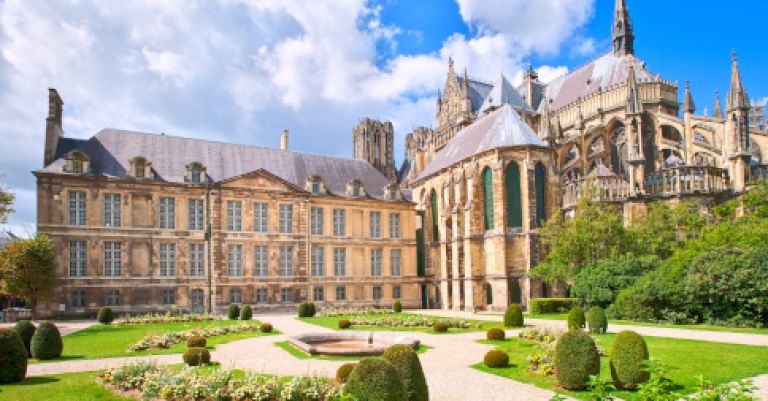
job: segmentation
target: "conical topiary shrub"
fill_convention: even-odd
[[[611,375],[615,386],[619,389],[628,390],[635,390],[639,384],[646,382],[649,378],[649,372],[645,370],[645,365],[649,358],[647,346],[642,336],[633,331],[622,331],[616,336],[610,356],[610,363]]]
[[[600,369],[600,359],[598,351],[594,341],[588,334],[581,330],[570,330],[559,338],[555,347],[554,358],[555,375],[557,380],[561,387],[570,390],[582,390],[586,387],[591,375],[599,375]]]
[[[393,302],[393,306],[392,308],[394,313],[401,313],[402,311],[402,305],[400,301],[401,300],[397,300]]]
[[[102,307],[99,311],[97,315],[97,321],[101,323],[102,324],[108,325],[112,323],[114,319],[113,312],[109,307]]]
[[[585,327],[586,321],[583,309],[579,306],[574,306],[570,311],[567,318],[569,330],[579,330]]]
[[[58,329],[53,323],[48,322],[44,322],[39,325],[31,340],[30,348],[32,357],[43,360],[48,359],[54,359],[60,357],[63,349],[63,345],[60,333]]]
[[[523,316],[522,309],[519,304],[511,304],[507,309],[504,315],[504,327],[524,327],[524,320]]]
[[[231,303],[233,304],[230,304],[227,310],[227,316],[229,320],[237,320],[240,314],[240,309],[237,304]]]
[[[14,330],[18,333],[21,338],[28,356],[31,356],[30,343],[31,339],[34,334],[36,330],[35,326],[31,321],[27,320],[19,320],[14,327]]]
[[[0,328],[0,384],[16,382],[22,381],[25,377],[27,368],[27,352],[21,336],[13,329]]]
[[[415,351],[406,345],[399,344],[388,347],[382,357],[394,365],[398,372],[405,388],[407,395],[407,401],[429,401],[428,388],[421,363]]]
[[[240,313],[240,320],[245,321],[251,320],[252,316],[252,310],[250,306],[251,305],[245,305],[241,308]]]
[[[598,306],[593,306],[589,311],[587,315],[587,320],[589,327],[590,333],[595,334],[602,334],[606,333],[608,324],[606,316],[604,310]]]
[[[385,359],[380,357],[368,357],[361,360],[353,369],[344,387],[344,392],[354,397],[358,401],[405,401],[407,398],[407,394],[397,369],[391,363]]]

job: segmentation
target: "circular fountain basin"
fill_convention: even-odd
[[[417,349],[421,341],[403,335],[377,332],[350,332],[318,333],[309,333],[289,337],[290,343],[307,353],[314,355],[370,356],[375,355],[381,355],[390,345],[401,344]]]

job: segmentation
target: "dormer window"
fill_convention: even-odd
[[[186,181],[192,183],[203,183],[207,181],[206,168],[202,164],[197,162],[193,162],[187,166],[187,172]]]
[[[68,153],[65,157],[66,163],[64,168],[65,172],[76,174],[81,174],[89,172],[90,163],[88,157],[83,153],[79,151],[75,150]]]
[[[317,195],[326,193],[326,188],[322,179],[318,175],[309,177],[305,186],[305,189],[313,194]]]
[[[136,157],[130,161],[130,174],[132,177],[141,179],[148,178],[152,178],[151,163],[144,158],[139,156],[140,157]]]
[[[400,193],[398,188],[397,185],[392,184],[385,187],[385,195],[387,200],[396,201],[400,199]]]
[[[348,184],[347,188],[347,192],[348,196],[357,198],[366,196],[365,190],[363,185],[361,181],[357,179],[355,179]]]

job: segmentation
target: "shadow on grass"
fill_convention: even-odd
[[[45,376],[36,376],[32,377],[28,377],[22,382],[14,383],[10,383],[12,384],[20,386],[35,385],[39,385],[52,383],[60,381],[61,379],[55,377]]]

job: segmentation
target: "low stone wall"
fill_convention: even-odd
[[[358,356],[381,355],[389,346],[397,344],[402,344],[415,349],[420,345],[420,341],[403,335],[397,334],[373,332],[366,332],[344,331],[346,332],[324,333],[314,333],[298,335],[289,337],[289,341],[295,346],[303,351],[312,355],[351,355]],[[349,344],[349,347],[339,347],[329,346],[329,344],[341,344]],[[359,343],[359,347],[353,346]]]

